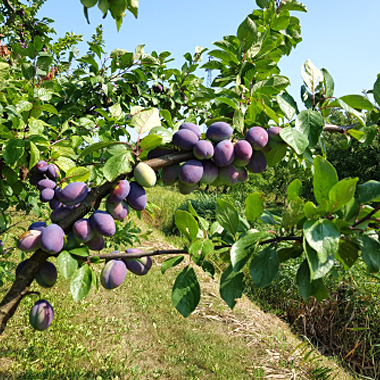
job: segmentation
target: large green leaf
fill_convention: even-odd
[[[216,208],[216,218],[220,225],[226,230],[235,236],[239,226],[239,216],[238,212],[235,207],[226,201],[222,200],[223,199],[218,198]]]
[[[250,274],[253,282],[256,286],[261,288],[269,285],[273,281],[276,276],[278,272],[279,266],[279,262],[277,252],[275,246],[270,246],[265,248],[256,255],[253,258],[250,264]]]
[[[310,272],[310,276],[311,280],[315,280],[324,276],[333,268],[335,260],[334,259],[335,255],[333,254],[327,257],[327,260],[323,263],[319,260],[318,254],[308,243],[306,239],[305,239],[303,244],[309,266]]]
[[[306,86],[310,89],[313,94],[320,82],[322,82],[324,79],[322,72],[318,69],[316,67],[309,59],[303,64],[301,72],[302,73],[302,77]]]
[[[117,144],[123,144],[122,142],[118,141],[102,141],[90,145],[81,151],[78,158],[80,158],[85,157],[85,156],[102,149],[109,146]]]
[[[103,173],[105,177],[108,181],[113,181],[121,174],[129,173],[132,169],[130,161],[130,157],[129,153],[121,153],[123,154],[118,154],[110,157],[106,162],[103,169]]]
[[[330,220],[324,219],[315,221],[311,220],[306,221],[303,226],[304,235],[309,245],[317,252],[319,260],[323,263],[327,261],[329,256],[334,255],[338,249],[339,246],[340,232],[336,227],[334,223]]]
[[[180,273],[177,277],[172,290],[172,302],[176,309],[185,317],[187,317],[194,311],[200,300],[200,286],[193,268],[190,266],[186,266]]]
[[[253,223],[260,218],[264,211],[265,199],[262,192],[257,192],[250,194],[245,200],[245,206],[246,204],[245,213],[246,217],[249,223]]]
[[[180,255],[178,256],[172,257],[164,261],[161,266],[161,273],[164,274],[167,270],[180,264],[184,259],[184,255]]]
[[[362,110],[372,111],[374,108],[373,104],[365,97],[361,95],[347,95],[339,98],[351,107],[355,109]]]
[[[359,184],[357,187],[357,191],[360,204],[361,203],[365,203],[373,201],[375,202],[379,202],[380,200],[380,182],[372,180],[366,182],[363,184]]]
[[[334,87],[335,87],[333,78],[327,70],[328,69],[322,68],[321,71],[323,75],[324,79],[325,94],[323,95],[327,98],[332,97],[334,93]]]
[[[308,138],[304,136],[301,132],[291,127],[282,128],[280,132],[280,136],[289,146],[293,148],[296,153],[300,155],[305,151],[309,144]]]
[[[148,132],[153,128],[161,125],[159,111],[157,108],[145,108],[138,106],[136,106],[131,108],[131,115],[133,116],[131,122],[131,126],[135,128],[138,134],[142,134]]]
[[[287,191],[287,195],[288,201],[291,201],[298,197],[299,197],[302,184],[300,180],[298,179],[294,179],[289,185]]]
[[[77,269],[78,267],[78,261],[70,255],[70,253],[66,251],[63,251],[59,254],[58,259],[58,268],[60,272],[62,275],[66,280],[70,278]]]
[[[199,229],[199,228],[198,224],[194,218],[189,212],[181,210],[177,210],[175,214],[175,223],[180,232],[182,232],[185,236],[190,242],[194,241],[197,237]]]
[[[294,226],[299,222],[305,217],[303,200],[299,197],[295,197],[295,198],[291,200],[287,206],[283,216],[283,224],[285,229],[288,229]]]
[[[91,288],[92,282],[92,270],[89,265],[84,265],[81,267],[72,274],[70,285],[70,290],[73,298],[75,302],[78,302],[88,295]]]
[[[19,139],[10,139],[5,142],[4,147],[2,153],[3,153],[3,157],[6,163],[7,164],[11,166],[15,166],[23,156],[25,153],[25,140]]]
[[[232,245],[230,256],[233,269],[236,272],[240,271],[249,259],[250,259],[257,248],[260,241],[265,239],[269,237],[269,233],[265,231],[249,230],[245,235],[237,240],[237,242]]]
[[[257,33],[258,33],[256,24],[255,23],[250,17],[246,17],[246,18],[243,22],[238,28],[237,33],[237,37],[239,38],[242,50],[245,52],[249,50],[257,38]]]
[[[315,111],[307,110],[303,110],[297,117],[295,126],[297,130],[301,132],[309,141],[309,146],[311,147],[315,146],[318,142],[322,131],[325,124],[325,122],[323,118],[319,112]]]
[[[360,235],[356,240],[360,246],[362,257],[367,266],[368,272],[373,273],[377,273],[380,269],[380,244],[378,240],[368,235]]]
[[[313,183],[314,195],[317,202],[321,204],[325,201],[329,201],[329,193],[332,188],[338,183],[338,178],[337,173],[334,167],[326,160],[322,156],[317,156],[314,160],[314,164],[315,170],[313,179]]]
[[[330,208],[329,208],[332,212],[336,212],[351,201],[354,196],[356,189],[356,185],[358,181],[358,178],[349,179],[351,178],[345,178],[334,185],[329,192],[329,198]]]
[[[302,4],[302,3],[295,0],[285,0],[281,1],[278,11],[280,12],[284,10],[295,11],[307,12],[307,10],[306,6]]]
[[[276,98],[279,106],[281,110],[284,114],[287,119],[291,120],[297,112],[298,110],[297,105],[295,101],[292,96],[285,92],[286,93],[278,94]]]
[[[338,251],[335,256],[336,256],[336,259],[343,263],[345,270],[347,270],[351,268],[358,258],[359,256],[359,251],[360,249],[358,245],[352,241],[351,240],[341,239],[339,243],[339,247]]]
[[[244,280],[244,275],[242,272],[238,272],[233,271],[231,264],[222,274],[220,281],[220,294],[222,298],[232,310],[236,304],[236,299],[242,297],[243,291],[245,287]]]

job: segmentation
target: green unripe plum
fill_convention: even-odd
[[[156,183],[157,177],[156,179],[156,174],[154,171],[151,167],[144,163],[138,163],[134,170],[134,177],[137,183],[143,187],[153,187]]]

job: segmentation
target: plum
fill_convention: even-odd
[[[260,150],[266,146],[268,142],[268,135],[267,131],[263,128],[259,126],[256,126],[251,128],[246,132],[245,138],[251,145],[254,150]]]
[[[152,266],[152,261],[150,257],[149,256],[145,256],[140,258],[132,259],[123,258],[124,263],[125,263],[128,270],[137,275],[144,275],[148,273]],[[125,251],[127,254],[134,253],[143,253],[143,251],[135,248],[129,248]]]
[[[102,270],[100,278],[101,278],[101,282],[102,286],[106,289],[113,289],[119,287],[123,282],[125,278],[127,272],[127,268],[125,263],[121,260],[109,260],[105,265]]]
[[[35,279],[40,286],[46,288],[48,288],[53,287],[57,280],[57,270],[54,264],[50,263],[51,262],[46,261],[42,267],[39,270],[36,275]]]
[[[106,204],[106,207],[107,211],[115,220],[122,221],[127,217],[128,213],[128,206],[127,202],[123,201],[116,203],[111,202],[108,197]]]
[[[58,223],[60,222],[69,216],[73,210],[72,208],[67,206],[61,205],[54,209],[50,216],[52,222],[54,223]]]
[[[280,131],[283,129],[280,127],[270,127],[267,131],[269,139],[269,140],[278,141],[283,141],[283,140],[280,136]]]
[[[171,154],[175,152],[173,149],[162,147],[158,147],[149,151],[148,156],[147,154],[147,159],[152,159],[161,157],[166,155]]]
[[[40,238],[40,245],[42,250],[48,253],[53,254],[59,253],[63,249],[65,242],[65,234],[63,230],[59,225],[55,224],[51,224],[42,230]]]
[[[194,145],[193,150],[193,152],[195,157],[200,160],[210,159],[214,154],[214,148],[213,144],[209,141],[205,140],[200,140]]]
[[[60,171],[56,164],[49,164],[46,171],[46,174],[48,178],[56,182],[59,179],[60,175]]]
[[[100,235],[95,233],[94,237],[89,241],[85,243],[87,247],[93,250],[99,251],[103,249],[105,245],[105,242],[103,236]]]
[[[188,129],[182,129],[178,131],[173,135],[172,140],[173,144],[177,147],[185,151],[189,151],[193,149],[194,146],[199,139],[199,137],[192,131]]]
[[[53,320],[54,312],[53,308],[48,301],[43,299],[38,301],[37,301],[31,309],[29,316],[30,323],[35,330],[42,331],[47,329],[51,324]]]
[[[267,166],[267,163],[266,158],[263,152],[261,151],[255,151],[253,154],[251,159],[247,166],[246,165],[247,170],[253,173],[260,173],[264,172]]]
[[[48,188],[46,188],[42,190],[40,194],[40,201],[44,203],[50,202],[54,197],[55,196],[55,192],[54,189]]]
[[[164,185],[167,186],[173,185],[178,179],[178,174],[180,169],[180,165],[178,164],[174,164],[176,165],[165,166],[167,167],[162,168],[161,174],[161,178]]]
[[[233,163],[234,166],[243,166],[247,165],[251,157],[252,157],[253,151],[251,144],[248,141],[244,140],[240,140],[235,144],[234,149],[234,153],[235,157]]]
[[[86,184],[82,182],[72,182],[62,189],[56,195],[59,201],[63,204],[67,206],[73,206],[78,204],[82,202],[86,197],[88,193],[88,189]]]
[[[202,161],[203,169],[203,173],[202,177],[200,181],[201,183],[210,184],[214,182],[218,176],[218,168],[215,163],[210,160],[204,160],[206,161]]]
[[[224,184],[229,185],[235,185],[238,181],[239,173],[235,166],[231,164],[226,166],[219,168],[219,175],[218,173],[219,178]]]
[[[30,174],[29,181],[33,186],[37,186],[38,182],[44,179],[45,179],[45,177],[43,173],[37,172],[31,172]]]
[[[147,204],[147,196],[144,188],[137,183],[137,182],[134,181],[130,183],[131,188],[130,192],[127,198],[127,202],[131,208],[132,208],[137,211],[141,211],[144,210]]]
[[[235,156],[234,155],[234,146],[232,142],[228,140],[223,140],[218,143],[215,147],[214,160],[215,164],[220,167],[230,165],[233,161]]]
[[[144,163],[140,162],[141,163],[138,163],[134,169],[134,177],[137,183],[144,187],[152,187],[156,184],[156,180],[157,180],[155,171],[148,165]]]
[[[25,266],[28,261],[28,259],[24,260],[18,264],[15,271],[16,277],[18,276],[21,271]]]
[[[36,167],[38,171],[38,172],[43,173],[45,173],[47,171],[48,167],[48,163],[46,161],[42,160],[38,162],[37,161]]]
[[[80,240],[84,242],[86,242],[92,239],[95,233],[95,232],[91,226],[89,219],[85,219],[80,219],[75,222],[72,228],[72,230],[75,236]]]
[[[195,133],[198,137],[199,138],[201,137],[201,133],[200,129],[196,124],[189,122],[185,122],[180,125],[179,130],[181,130],[185,129],[190,130]]]
[[[198,185],[198,183],[191,185],[184,183],[180,180],[179,179],[178,184],[179,192],[184,195],[190,194],[192,192],[197,189]]]
[[[49,179],[45,178],[39,181],[38,181],[37,185],[37,189],[39,190],[43,190],[47,188],[52,189],[54,189],[56,187],[56,183]]]
[[[114,220],[110,214],[108,212],[97,210],[91,215],[90,220],[91,225],[95,232],[101,235],[106,237],[110,237],[114,235],[116,231],[116,228]]]
[[[36,230],[28,230],[21,235],[17,243],[17,248],[24,252],[32,252],[40,248],[41,238],[42,231]]]
[[[113,187],[110,193],[109,197],[112,202],[116,203],[126,199],[129,194],[130,190],[130,183],[126,180],[121,180]]]
[[[201,161],[193,159],[186,162],[182,165],[179,171],[179,179],[184,183],[189,185],[193,185],[198,183],[201,179],[203,175],[203,166]]]
[[[54,198],[49,201],[49,205],[52,210],[54,210],[60,206],[62,205],[60,201],[55,197],[52,197]]]
[[[236,167],[237,170],[239,174],[237,183],[239,184],[245,182],[248,178],[248,174],[247,170],[243,167]]]
[[[43,229],[47,226],[45,222],[41,221],[37,221],[39,222],[35,222],[31,224],[28,228],[28,230],[35,230],[42,231],[42,229]]]
[[[227,123],[225,122],[215,122],[209,126],[206,132],[206,138],[212,141],[213,142],[221,142],[219,141],[230,139],[232,135],[233,131],[232,127]]]

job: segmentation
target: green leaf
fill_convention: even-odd
[[[269,7],[269,6],[271,2],[271,0],[256,0],[256,2],[259,7],[264,9],[265,8]]]
[[[309,266],[310,272],[310,276],[311,280],[315,280],[324,276],[333,268],[334,264],[334,259],[335,255],[331,254],[324,263],[321,262],[316,251],[312,248],[311,248],[305,238],[303,244]]]
[[[365,97],[360,95],[348,95],[338,98],[340,99],[346,103],[346,104],[355,109],[362,110],[372,111],[374,108],[373,104]]]
[[[116,179],[119,175],[131,172],[132,169],[130,161],[130,157],[129,153],[121,153],[123,154],[118,154],[110,157],[106,162],[103,169],[103,173],[105,177],[108,181],[112,181]]]
[[[372,180],[368,181],[363,184],[359,184],[357,187],[357,190],[359,202],[363,204],[366,203],[373,201],[374,202],[380,202],[380,182]]]
[[[249,223],[253,223],[260,218],[264,211],[265,199],[262,192],[256,192],[251,194],[246,198],[245,203],[246,206],[245,210],[245,214],[247,219]]]
[[[249,230],[245,235],[237,240],[232,246],[230,255],[231,259],[231,263],[234,271],[239,272],[244,266],[247,262],[252,256],[257,248],[259,242],[269,236],[268,232],[265,231]]]
[[[90,178],[91,174],[91,170],[85,167],[72,167],[74,168],[70,168],[66,173],[66,177],[70,182],[74,182],[78,181],[85,182]]]
[[[301,72],[302,73],[302,77],[306,86],[310,89],[313,94],[320,82],[322,82],[324,79],[322,72],[314,66],[314,65],[309,59],[303,64]]]
[[[379,76],[374,84],[373,93],[375,100],[378,105],[380,105],[380,78]],[[1,65],[0,67],[0,78],[1,76]]]
[[[159,136],[154,134],[149,134],[140,141],[140,145],[139,145],[141,152],[139,156],[140,159],[143,160],[147,158],[149,151],[161,145],[162,143],[162,137]]]
[[[163,262],[161,266],[161,273],[164,274],[167,270],[180,264],[184,259],[184,255],[179,255],[181,256],[176,256],[168,259]]]
[[[172,141],[172,133],[167,129],[163,127],[155,127],[151,129],[150,134],[155,135],[161,137],[162,141],[162,144],[164,144],[168,143]],[[163,110],[161,111],[165,111],[167,110]]]
[[[214,278],[215,270],[214,266],[208,261],[204,260],[203,260],[202,264],[202,268],[205,273],[211,277]]]
[[[297,130],[301,132],[309,141],[309,146],[311,147],[315,146],[318,142],[324,126],[325,122],[321,114],[315,111],[307,110],[303,110],[297,117],[295,126]]]
[[[92,153],[109,146],[117,144],[123,144],[122,142],[118,141],[102,141],[90,145],[88,146],[80,153],[78,158],[82,158]]]
[[[317,156],[314,160],[314,164],[315,170],[313,180],[313,184],[314,194],[315,198],[319,204],[323,203],[325,201],[329,201],[329,193],[332,188],[338,183],[338,178],[337,173],[334,167],[326,160],[322,156]]]
[[[177,227],[185,236],[190,242],[194,241],[197,237],[199,229],[199,228],[198,224],[194,218],[189,212],[180,210],[177,210],[175,214],[175,223]]]
[[[243,22],[238,28],[237,32],[237,36],[240,41],[240,44],[243,52],[247,52],[251,47],[257,38],[257,33],[258,33],[256,24],[255,23],[250,17],[246,17],[246,18]]]
[[[294,243],[294,245],[290,247],[288,247],[282,248],[277,250],[277,252],[279,263],[283,263],[292,258],[297,258],[301,256],[304,250],[303,249],[302,245],[299,243]]]
[[[10,65],[9,64],[4,62],[0,62],[0,80],[2,80],[6,77],[9,72]]]
[[[307,241],[312,248],[317,252],[319,260],[323,263],[325,263],[330,255],[335,254],[339,247],[340,231],[336,227],[332,221],[326,219],[322,219],[316,221],[308,220],[304,223],[303,227],[304,235]]]
[[[78,267],[78,263],[76,259],[71,256],[68,251],[63,251],[59,254],[58,259],[58,268],[63,277],[67,280],[71,277]]]
[[[99,0],[81,0],[81,2],[86,8],[90,8],[96,5],[98,1]]]
[[[294,226],[299,222],[305,217],[304,210],[304,205],[303,200],[299,197],[295,197],[295,198],[291,200],[287,206],[283,216],[283,224],[285,229],[288,229]]]
[[[297,154],[301,155],[305,150],[308,147],[309,143],[308,139],[302,133],[295,129],[290,127],[284,127],[280,132],[280,136],[288,145],[294,149]]]
[[[329,192],[329,198],[330,208],[331,212],[336,212],[351,201],[355,194],[356,189],[356,185],[358,181],[358,178],[349,179],[351,178],[345,178],[334,185]]]
[[[321,71],[323,75],[324,79],[324,84],[325,92],[324,97],[326,98],[333,97],[334,91],[334,81],[332,77],[328,71],[327,70],[327,69],[322,68]]]
[[[172,291],[172,302],[176,309],[186,318],[194,311],[200,300],[200,288],[194,269],[190,266],[186,266],[182,271],[177,277],[174,285]]]
[[[310,278],[310,271],[308,263],[306,259],[305,259],[299,268],[297,272],[296,281],[299,288],[300,293],[304,300],[307,300],[311,296],[315,296],[319,302],[328,296],[328,292],[326,287],[322,279],[312,280]]]
[[[239,216],[238,212],[234,206],[227,202],[219,198],[218,197],[216,207],[216,218],[219,223],[224,229],[230,233],[235,236],[239,226]]]
[[[77,248],[69,250],[69,253],[72,255],[84,257],[88,257],[89,255],[89,249],[86,247],[79,247],[81,248]]]
[[[292,96],[285,92],[286,93],[278,94],[276,98],[279,106],[281,110],[284,114],[286,118],[290,121],[298,111],[297,105],[295,101]]]
[[[356,240],[360,246],[362,257],[364,261],[367,266],[368,273],[377,273],[380,269],[380,244],[378,240],[371,237],[367,235],[360,235]]]
[[[290,15],[289,11],[285,10],[284,9],[281,13],[277,14],[275,19],[270,23],[270,28],[276,31],[280,31],[286,29],[288,26],[290,22]]]
[[[262,288],[268,286],[274,279],[278,273],[279,265],[278,255],[274,246],[270,246],[265,248],[256,255],[253,258],[250,264],[250,273],[253,283],[258,287]]]
[[[30,153],[29,170],[30,170],[36,165],[39,160],[40,162],[40,152],[36,145],[31,141],[29,142],[30,146],[30,148],[29,155]]]
[[[298,179],[294,179],[289,185],[287,191],[287,195],[288,201],[291,201],[298,197],[299,197],[302,184],[300,180]]]
[[[222,274],[220,281],[220,294],[222,298],[232,310],[236,304],[236,299],[242,297],[243,291],[245,287],[244,280],[244,275],[241,271],[237,273],[233,271],[231,264]]]
[[[92,273],[91,269],[88,265],[84,265],[73,273],[70,284],[70,290],[73,298],[75,302],[79,302],[85,297],[87,296],[91,288],[92,282]]]
[[[17,164],[17,163],[25,153],[25,141],[20,139],[11,139],[7,141],[6,141],[4,145],[3,152],[3,157],[6,163],[7,164],[13,167],[13,166]]]
[[[102,11],[104,16],[106,15],[110,6],[110,0],[99,0],[98,5],[99,9]]]
[[[280,12],[284,10],[295,11],[307,12],[307,8],[301,3],[295,0],[283,0],[280,5],[278,9],[279,13]]]
[[[342,239],[340,239],[339,246],[339,248],[336,254],[336,259],[343,263],[345,271],[351,268],[358,258],[359,256],[359,246],[350,240]]]
[[[267,163],[267,167],[271,167],[275,166],[283,160],[286,155],[288,150],[287,148],[288,148],[287,144],[283,142],[279,142],[271,140],[269,142],[267,146],[271,150],[264,152],[264,153]]]
[[[131,122],[131,126],[135,128],[137,133],[141,135],[142,134],[150,131],[154,127],[161,125],[159,114],[159,110],[156,108],[143,108],[139,106],[136,106],[131,108],[131,115],[133,116]]]
[[[234,113],[233,120],[233,129],[239,131],[243,133],[244,129],[244,117],[243,112],[239,109]]]

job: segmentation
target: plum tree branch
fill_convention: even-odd
[[[330,124],[325,124],[324,128],[323,126],[323,131],[330,132],[343,133],[350,129],[352,129],[358,126],[358,124],[353,124],[345,126],[341,126]]]
[[[134,253],[121,253],[93,255],[89,256],[88,259],[96,257],[100,259],[112,260],[113,259],[135,259],[150,256],[167,255],[184,254],[188,254],[188,252],[182,249],[183,250],[180,249],[176,250],[158,250],[150,252]]]

